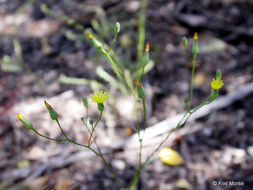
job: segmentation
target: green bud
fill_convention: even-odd
[[[149,52],[145,52],[143,57],[142,60],[142,64],[147,65],[149,61]]]
[[[25,118],[19,113],[17,115],[19,119],[24,125],[26,128],[26,129],[31,130],[29,129],[33,129],[33,126],[31,122]]]
[[[55,112],[52,108],[50,109],[49,110],[50,116],[52,120],[57,120],[58,119],[58,115],[57,112]]]
[[[94,38],[92,34],[88,32],[87,35],[88,37],[92,42],[95,47],[99,49],[102,48],[102,43],[95,38]]]
[[[101,113],[104,109],[104,104],[102,103],[98,103],[98,109]]]
[[[92,40],[92,41],[96,48],[100,49],[101,47],[102,49],[102,43],[93,37]]]
[[[115,25],[115,33],[119,33],[120,31],[120,23],[118,21]]]
[[[199,48],[197,40],[196,42],[195,40],[192,48],[192,53],[194,54],[198,54],[199,52]]]
[[[196,55],[197,54],[199,53],[198,39],[198,35],[197,32],[195,32],[194,37],[194,41],[192,49],[192,53]]]
[[[83,97],[83,103],[86,109],[88,109],[88,102],[86,97]]]
[[[58,115],[57,112],[53,111],[55,110],[50,106],[52,105],[49,105],[45,100],[44,103],[49,112],[50,116],[52,120],[57,120],[58,119]]]
[[[91,118],[89,121],[90,125],[93,125],[93,121],[94,122]]]
[[[216,74],[216,79],[221,79],[222,75],[222,73],[220,69],[217,69]]]
[[[182,39],[182,45],[185,47],[187,47],[188,43],[187,39],[188,38],[184,37]]]
[[[138,97],[142,99],[145,99],[146,95],[144,90],[140,85],[138,88],[137,86],[138,93]]]

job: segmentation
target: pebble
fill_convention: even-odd
[[[126,166],[125,162],[122,160],[116,159],[112,161],[112,163],[113,167],[114,167],[119,170],[124,170]]]

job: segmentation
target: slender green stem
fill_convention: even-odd
[[[142,137],[140,137],[140,129],[138,129],[138,135],[140,144],[139,153],[139,165],[134,177],[129,187],[129,190],[134,190],[138,181],[139,176],[141,171],[143,167],[142,160],[142,156],[143,140],[145,131],[148,125],[147,121],[146,112],[145,99],[142,99],[143,106],[144,120],[144,132]]]
[[[90,135],[91,132],[87,124],[87,121],[84,120],[84,118],[81,118],[82,121],[84,125],[89,133]]]
[[[69,142],[76,145],[84,147],[90,150],[95,154],[98,156],[99,154],[93,149],[89,146],[84,145],[76,142],[68,138],[63,129],[62,128],[62,127],[57,119],[56,121],[62,133],[68,142]]]
[[[143,166],[141,166],[141,168],[139,167],[135,174],[136,175],[132,178],[134,179],[132,180],[130,185],[129,186],[128,190],[136,190],[136,187],[140,173],[140,172]]]
[[[96,139],[94,139],[94,141],[99,153],[99,156],[102,160],[109,171],[113,176],[114,178],[123,190],[124,188],[124,187],[120,181],[118,177],[111,167],[110,166],[109,164],[104,157],[103,153],[102,153],[101,149],[98,145],[96,141]]]
[[[189,105],[189,108],[191,108],[193,93],[193,89],[194,81],[195,67],[196,60],[197,54],[195,54],[193,55],[192,66],[192,73],[191,78],[190,93],[190,99],[188,107]]]
[[[145,65],[143,65],[142,68],[140,76],[138,81],[141,81],[144,73]]]
[[[105,55],[110,62],[112,66],[114,71],[119,79],[122,79],[122,73],[118,67],[117,66],[117,65],[111,57],[108,52],[107,52],[102,48],[101,47],[101,52]]]
[[[57,139],[48,137],[43,135],[38,132],[33,128],[32,130],[38,135],[44,138],[49,140],[60,141],[67,141],[67,139]]]
[[[140,63],[143,53],[145,38],[145,28],[146,16],[147,0],[142,0],[141,3],[141,8],[139,17],[138,22],[138,37],[137,54],[137,63]]]
[[[134,99],[134,104],[136,116],[137,128],[139,139],[140,137],[140,122],[138,109],[137,102],[136,94],[136,90],[135,88],[132,92],[132,95]]]
[[[188,47],[184,47],[184,50],[187,57],[191,62],[192,60],[190,54],[187,48]]]
[[[42,13],[43,11],[44,13],[54,17],[63,21],[70,25],[75,27],[76,29],[80,30],[85,33],[86,29],[83,27],[84,26],[78,23],[74,20],[69,17],[65,16],[54,11],[48,8],[47,5],[43,4],[41,6]]]
[[[142,99],[143,106],[144,120],[144,133],[148,125],[147,118],[146,110],[145,99]]]
[[[210,99],[212,100],[208,100],[196,107],[191,111],[190,112],[186,112],[179,122],[176,127],[169,131],[168,135],[165,138],[159,145],[151,154],[146,160],[144,163],[145,166],[153,156],[161,147],[168,139],[173,132],[177,130],[186,123],[191,115],[202,107],[209,104],[215,100],[216,99]],[[184,121],[183,123],[181,122]],[[186,116],[186,120],[185,118]]]
[[[61,131],[65,138],[69,141],[70,140],[65,133],[60,124],[57,118],[56,122],[58,125]]]
[[[159,145],[150,155],[146,160],[143,165],[145,166],[150,160],[153,156],[161,147],[168,139],[172,133],[181,127],[181,123],[187,115],[189,113],[187,112],[186,112],[179,122],[176,127],[171,130],[170,130],[168,134],[165,138]]]
[[[112,58],[109,54],[110,53],[106,52],[103,48],[101,48],[101,52],[105,55],[110,62],[113,68],[113,69],[119,80],[123,82],[128,90],[132,90],[131,89],[128,84],[125,78],[125,75],[124,74],[119,68]]]
[[[90,146],[91,140],[93,136],[93,134],[96,128],[102,117],[103,111],[101,111],[99,117],[94,126],[94,128],[93,126],[91,132],[90,137],[88,143],[89,147]]]
[[[110,46],[108,51],[107,52],[109,55],[111,51],[111,50],[113,47],[116,41],[118,34],[118,32],[115,32],[114,38],[112,43],[111,46]]]

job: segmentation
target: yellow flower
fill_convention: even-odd
[[[91,41],[93,37],[91,33],[87,33],[88,38],[89,38]]]
[[[213,77],[211,84],[211,86],[214,90],[218,90],[224,85],[223,80],[218,79],[214,79]]]
[[[196,31],[194,34],[194,39],[195,41],[198,40],[198,33]]]
[[[24,120],[23,119],[23,116],[19,113],[17,113],[17,115],[20,121]]]
[[[108,92],[103,92],[102,89],[99,93],[99,91],[95,91],[93,95],[92,93],[91,96],[90,96],[92,100],[92,102],[95,102],[100,104],[104,103],[107,99],[109,95]]]
[[[50,103],[49,105],[45,100],[44,103],[47,109],[49,110],[51,107]]]
[[[150,46],[148,42],[145,47],[145,51],[148,52],[149,52],[150,48]]]

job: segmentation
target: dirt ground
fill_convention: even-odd
[[[69,77],[83,78],[97,81],[103,84],[109,89],[109,85],[96,75],[96,67],[101,66],[110,73],[112,72],[107,60],[97,53],[90,43],[81,39],[83,34],[75,28],[56,18],[43,13],[40,8],[43,2],[56,12],[71,17],[86,28],[92,28],[91,22],[95,20],[107,23],[109,30],[117,20],[123,25],[117,42],[114,48],[116,52],[125,53],[121,58],[131,65],[136,58],[137,32],[137,18],[140,6],[140,1],[106,0],[66,0],[62,1],[38,0],[31,1],[17,0],[0,0],[0,56],[1,60],[0,91],[0,189],[47,189],[107,190],[120,189],[100,159],[95,157],[86,151],[67,143],[50,142],[37,136],[32,132],[25,130],[16,117],[18,111],[31,120],[40,132],[54,138],[61,136],[56,124],[51,120],[43,104],[44,100],[48,100],[60,114],[60,119],[70,137],[86,144],[88,136],[81,120],[85,113],[82,103],[82,96],[89,96],[93,91],[90,85],[73,85],[60,82],[59,77],[63,74]],[[193,105],[198,105],[210,95],[210,80],[214,77],[217,68],[222,69],[224,85],[220,92],[221,97],[235,92],[245,85],[252,83],[253,75],[253,40],[253,2],[249,0],[205,0],[201,1],[187,0],[157,0],[148,2],[146,16],[146,41],[151,44],[150,57],[156,65],[144,78],[144,85],[150,88],[149,124],[154,124],[185,111],[183,100],[188,97],[190,86],[191,66],[185,54],[181,41],[184,36],[188,37],[191,45],[194,32],[198,32],[199,36],[200,53],[197,58]],[[251,94],[228,106],[213,112],[183,126],[189,129],[189,133],[179,137],[171,144],[166,144],[180,153],[184,160],[181,166],[167,166],[158,160],[148,165],[141,173],[137,190],[172,190],[176,189],[197,190],[253,190],[253,98]],[[130,115],[120,118],[116,105],[115,110],[109,108],[97,132],[98,141],[105,150],[109,150],[106,157],[124,185],[128,185],[138,165],[137,149],[110,151],[110,147],[131,134],[128,129],[134,123]],[[109,43],[115,34],[104,30],[104,40]],[[115,95],[115,106],[120,100],[120,93],[111,88],[111,93]],[[99,117],[94,104],[89,115],[93,118]],[[125,36],[130,47],[122,48],[120,42]],[[199,130],[191,134],[191,129],[197,126]],[[96,7],[95,11],[85,7],[87,6]],[[3,62],[8,62],[10,66],[3,66]],[[124,96],[124,100],[128,103],[129,99]],[[231,186],[231,182],[238,183]],[[156,148],[150,145],[150,149]]]

